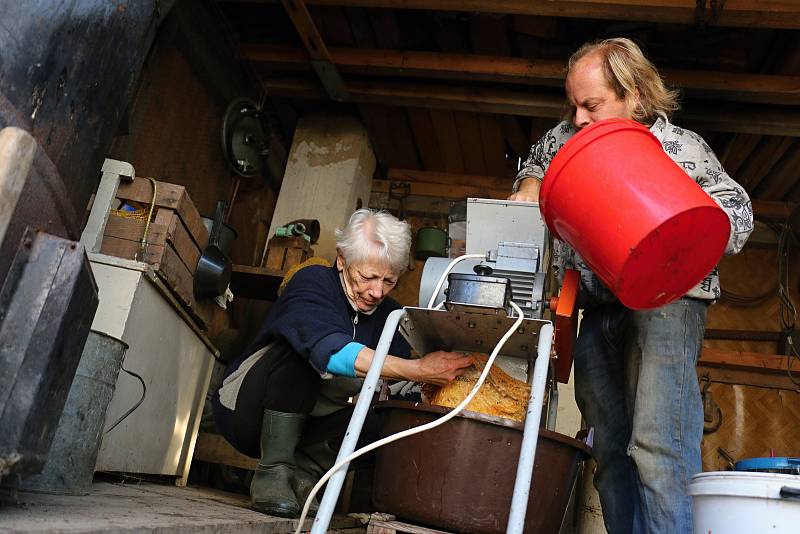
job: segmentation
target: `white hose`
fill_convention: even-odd
[[[309,495],[305,503],[294,534],[300,534],[311,503],[322,486],[329,480],[331,476],[343,466],[366,453],[385,445],[409,436],[429,430],[441,425],[458,415],[472,400],[484,382],[496,357],[508,339],[520,326],[524,318],[523,312],[513,301],[509,301],[517,316],[516,321],[501,338],[492,351],[480,376],[467,397],[454,409],[440,418],[425,424],[402,431],[365,446],[357,450],[342,460],[336,463],[316,484]],[[466,255],[456,259],[458,260],[476,256],[484,257],[480,255]],[[433,295],[438,294],[439,286]],[[448,269],[455,264],[455,260]]]
[[[467,259],[486,259],[486,254],[466,254],[461,256],[460,256],[451,261],[440,278],[434,290],[428,303],[427,308],[433,308],[434,302],[446,279],[447,275],[457,263]]]

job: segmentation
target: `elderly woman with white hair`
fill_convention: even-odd
[[[360,392],[361,380],[369,368],[386,319],[400,304],[388,297],[406,268],[411,240],[409,225],[387,213],[361,209],[354,213],[343,230],[336,230],[337,256],[334,267],[316,265],[303,268],[295,274],[271,309],[260,332],[249,348],[227,368],[223,385],[213,399],[217,426],[226,439],[240,452],[260,460],[251,485],[251,505],[256,510],[283,517],[297,517],[306,498],[321,475],[333,464],[337,447],[331,444],[340,442],[349,418],[348,399]],[[417,359],[408,359],[410,348],[401,336],[395,335],[382,371],[382,377],[443,385],[456,378],[471,364],[470,359],[458,353],[438,351]]]

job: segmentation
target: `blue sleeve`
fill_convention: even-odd
[[[364,345],[356,342],[350,342],[337,352],[332,354],[328,362],[327,371],[332,374],[351,377],[356,377],[355,363],[357,356],[361,349],[365,347]]]
[[[290,281],[282,294],[272,307],[259,337],[263,339],[283,338],[321,374],[327,371],[329,357],[353,340],[352,334],[353,328],[345,303],[337,293],[339,281],[329,273],[326,267],[311,266],[298,271]]]

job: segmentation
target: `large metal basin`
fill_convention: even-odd
[[[523,432],[521,424],[510,420],[463,411],[459,416],[432,430],[406,438],[378,449],[376,461],[373,500],[377,510],[393,514],[409,521],[455,532],[484,533],[504,533],[506,529]],[[529,533],[553,534],[559,531],[580,462],[590,454],[590,449],[582,442],[541,428],[536,452],[531,495],[529,499],[524,532]],[[384,416],[384,436],[432,421],[450,410],[438,407],[402,401],[388,401],[377,404]]]

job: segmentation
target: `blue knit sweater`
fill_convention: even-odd
[[[371,315],[366,315],[355,311],[349,303],[343,290],[338,271],[335,266],[330,268],[316,265],[304,268],[296,273],[272,306],[262,327],[255,340],[239,358],[229,366],[226,374],[233,372],[246,358],[275,339],[283,338],[321,374],[326,373],[330,357],[352,341],[358,342],[372,349],[376,348],[388,314],[402,306],[388,296]],[[403,337],[397,332],[390,347],[389,354],[407,358],[410,351],[409,346]]]

